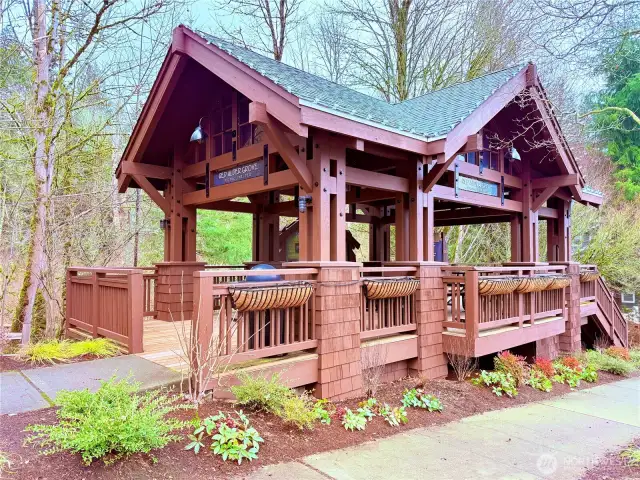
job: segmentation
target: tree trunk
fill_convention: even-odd
[[[33,51],[36,69],[36,80],[34,85],[35,109],[35,120],[34,137],[35,143],[34,168],[35,191],[34,210],[28,262],[23,286],[24,300],[19,304],[16,319],[22,321],[22,343],[26,345],[30,341],[35,301],[39,290],[46,294],[46,289],[42,289],[44,276],[47,266],[47,260],[45,256],[45,244],[47,237],[48,208],[53,174],[53,144],[47,142],[47,133],[54,110],[48,102],[50,87],[49,79],[50,57],[47,44],[46,7],[43,0],[34,0],[34,46]]]

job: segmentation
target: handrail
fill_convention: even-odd
[[[288,275],[296,276],[307,275],[318,275],[318,268],[292,268],[290,269],[280,269],[258,270],[245,270],[241,271],[235,270],[224,270],[202,271],[198,271],[194,272],[194,276],[199,278],[214,277],[236,277],[259,276]]]
[[[469,271],[486,272],[494,272],[498,273],[503,272],[517,272],[522,271],[533,272],[537,271],[541,272],[556,271],[562,271],[566,270],[566,266],[562,265],[534,266],[528,266],[524,265],[518,266],[500,266],[492,267],[464,265],[458,266],[443,266],[442,269],[448,272],[465,272]]]
[[[407,266],[403,267],[399,266],[394,266],[392,267],[360,267],[360,273],[399,273],[403,272],[410,273],[414,273],[417,271],[417,267],[413,266]]]
[[[611,291],[602,277],[599,277],[597,281],[598,290],[601,294],[596,294],[596,301],[602,311],[606,317],[611,329],[609,334],[613,342],[616,336],[619,338],[621,343],[626,347],[628,343],[628,328],[626,320]]]

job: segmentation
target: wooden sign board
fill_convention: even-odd
[[[219,186],[262,176],[264,175],[264,161],[261,159],[253,162],[240,165],[227,169],[215,171],[213,181],[214,186]]]
[[[498,184],[463,176],[458,176],[458,187],[459,189],[473,192],[493,196],[498,196]]]

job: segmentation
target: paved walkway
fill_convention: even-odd
[[[125,378],[131,373],[134,380],[142,383],[141,389],[148,389],[178,384],[181,380],[181,375],[177,372],[135,355],[125,355],[116,357],[76,363],[63,364],[42,368],[0,373],[0,414],[13,414],[50,407],[61,390],[79,390],[87,388],[94,391],[100,386],[100,382],[108,379],[114,375],[118,378]]]
[[[473,416],[435,428],[421,428],[366,444],[307,457],[299,461],[268,466],[248,477],[253,480],[279,479],[284,480],[324,480],[328,479],[357,480],[436,478],[440,480],[492,479],[577,479],[608,451],[619,448],[640,437],[640,378],[633,378],[572,393],[550,400]]]

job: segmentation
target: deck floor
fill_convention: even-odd
[[[186,342],[189,339],[191,327],[191,321],[183,321],[171,322],[153,319],[154,318],[145,318],[144,325],[143,344],[144,352],[138,355],[138,356],[175,370],[182,372],[187,371],[187,365],[188,349]]]

